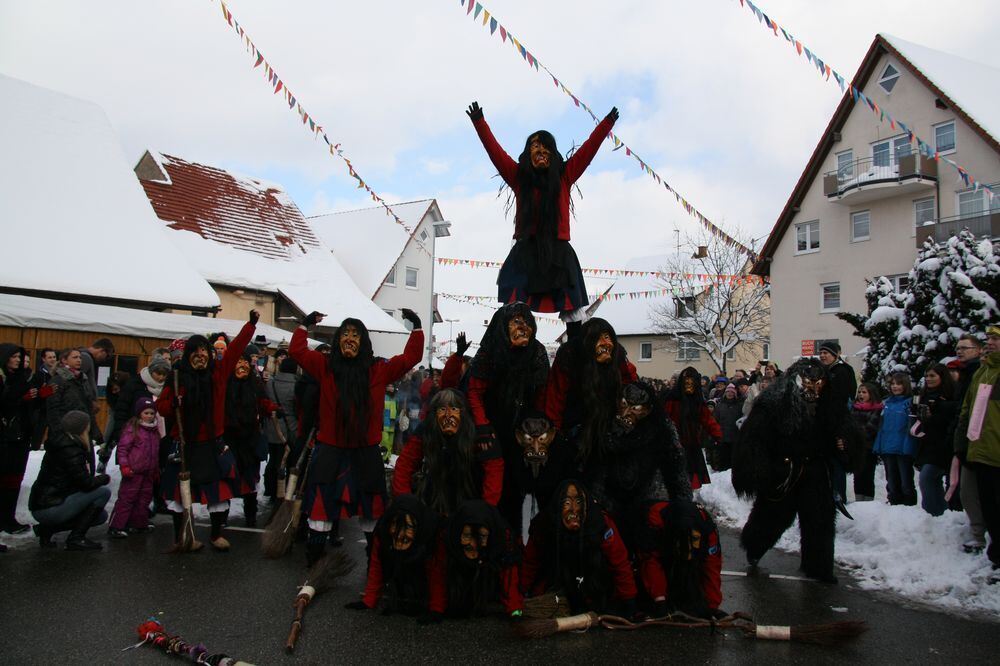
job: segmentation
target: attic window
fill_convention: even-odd
[[[891,93],[894,87],[900,78],[900,74],[898,70],[890,64],[887,64],[879,80],[879,86],[887,93]]]

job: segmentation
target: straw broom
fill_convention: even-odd
[[[183,428],[183,409],[179,387],[179,374],[175,369],[174,374],[174,393],[177,400],[176,419],[180,444],[180,460],[181,470],[178,476],[183,512],[183,520],[181,530],[180,541],[171,549],[170,553],[186,553],[200,551],[204,545],[196,539],[194,533],[193,507],[191,485],[191,474],[186,465],[186,441]]]
[[[356,567],[356,562],[341,551],[325,554],[310,568],[306,580],[300,588],[293,605],[295,609],[295,613],[285,647],[287,653],[293,652],[302,630],[304,614],[306,608],[318,594],[327,590],[340,578],[350,573]]]
[[[264,557],[270,559],[276,559],[288,552],[299,526],[309,456],[314,445],[311,432],[310,436],[300,455],[295,467],[289,477],[285,487],[284,499],[274,511],[261,537],[261,546]],[[302,476],[302,484],[298,483]]]

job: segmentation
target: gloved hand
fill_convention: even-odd
[[[475,100],[468,108],[466,112],[470,119],[474,121],[478,120],[483,118],[483,110]]]
[[[134,475],[134,471],[129,465],[123,465],[125,466],[120,466],[120,470],[123,478],[129,478]]]
[[[302,321],[302,325],[309,328],[321,322],[325,316],[324,314],[317,311],[313,311],[305,317]]]
[[[248,321],[251,325],[256,326],[259,320],[260,316],[260,312],[255,309],[250,310]]]
[[[94,477],[94,481],[97,486],[101,486],[108,485],[110,481],[110,477],[106,474],[102,473],[103,474],[98,474]]]
[[[407,308],[401,308],[401,316],[403,320],[408,321],[413,325],[413,329],[416,330],[421,328],[421,321],[418,315],[414,311]]]
[[[471,345],[467,340],[465,332],[460,332],[456,337],[456,351],[459,356],[464,356],[466,351],[468,350]]]
[[[432,611],[424,612],[418,617],[416,621],[419,625],[440,624],[443,620],[443,615],[440,613]]]
[[[670,517],[674,527],[678,529],[686,530],[690,531],[698,521],[699,515],[699,511],[695,502],[688,500],[674,499],[671,503]]]
[[[485,450],[492,446],[495,440],[495,435],[494,430],[490,424],[476,426],[476,434],[475,443],[480,450]]]
[[[345,609],[360,611],[370,610],[363,600],[359,600],[357,601],[351,602],[344,605]]]
[[[613,107],[609,112],[606,117],[611,119],[611,120],[616,122],[619,118],[619,113],[617,107]]]

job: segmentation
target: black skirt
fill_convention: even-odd
[[[501,268],[497,279],[498,297],[501,303],[525,302],[533,312],[565,312],[584,307],[589,303],[581,267],[574,250],[568,241],[556,240],[553,247],[551,260],[544,264],[540,260],[537,243],[534,238],[519,239],[512,248]]]

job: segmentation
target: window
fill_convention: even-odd
[[[899,71],[891,64],[887,64],[881,75],[879,81],[879,85],[887,94],[891,93],[893,89],[900,77]]]
[[[682,297],[675,300],[675,316],[681,318],[691,316],[696,312],[696,301],[695,297]]]
[[[839,310],[841,305],[840,292],[840,282],[821,284],[822,297],[821,298],[821,312],[833,312]]]
[[[988,201],[988,196],[985,190],[981,189],[977,192],[972,190],[958,193],[958,203],[959,215],[962,217],[975,217],[984,214],[989,210],[996,211],[1000,211],[1000,197],[994,197],[992,204]]]
[[[422,230],[424,231],[421,231],[420,238],[422,241],[426,241],[428,237],[428,234],[426,230]]]
[[[894,290],[898,293],[902,293],[906,291],[909,285],[909,278],[908,274],[900,274],[898,275],[887,276],[887,279],[892,283]]]
[[[405,272],[405,286],[408,288],[417,288],[418,273],[418,269],[410,267],[406,267]]]
[[[955,124],[953,120],[949,122],[934,126],[935,136],[935,143],[936,151],[940,153],[952,152],[956,150]]]
[[[928,223],[933,223],[936,216],[935,200],[932,196],[931,198],[923,199],[914,201],[915,227],[920,227]]]
[[[391,317],[395,316],[394,315],[394,310],[390,309],[383,309],[384,312]]]
[[[872,164],[876,167],[886,167],[890,166],[891,160],[891,141],[887,140],[872,144]]]
[[[854,177],[854,165],[853,150],[847,150],[847,151],[836,154],[837,160],[837,166],[838,176],[840,180],[847,180]]]
[[[725,356],[727,360],[735,360],[735,345],[734,347],[730,349],[726,352]]]
[[[691,340],[684,338],[678,340],[678,347],[677,360],[682,361],[694,361],[700,359],[700,348]]]
[[[895,138],[892,141],[893,149],[896,160],[904,156],[911,154],[912,150],[908,136],[903,135]]]
[[[652,342],[640,342],[640,348],[639,361],[648,361],[652,360]]]
[[[862,211],[851,214],[851,242],[865,241],[870,239],[870,211]]]
[[[819,220],[796,224],[796,254],[806,253],[818,251],[820,246],[819,225]]]
[[[770,342],[762,342],[762,359],[760,360],[769,361],[770,359]]]
[[[397,266],[393,265],[385,279],[383,284],[390,286],[395,286],[396,282],[396,267]]]

